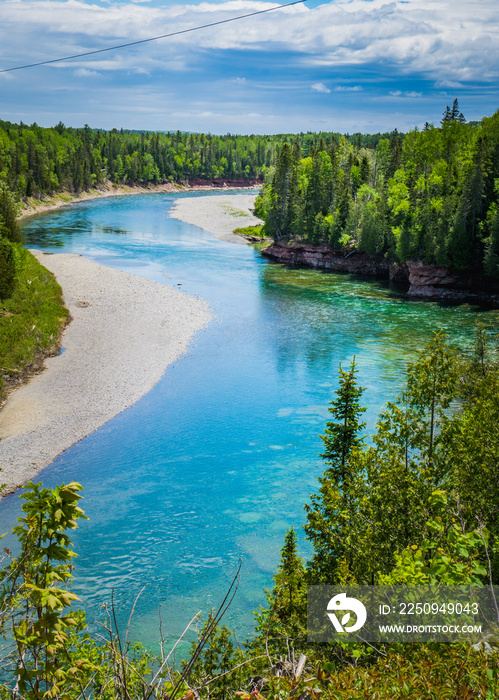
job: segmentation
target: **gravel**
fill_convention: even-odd
[[[247,244],[246,240],[237,235],[233,234],[234,229],[263,224],[262,220],[253,215],[252,211],[256,197],[254,194],[229,194],[227,195],[207,196],[184,198],[177,199],[170,213],[170,216],[199,227],[214,234],[219,239],[240,244]]]
[[[195,333],[205,326],[213,317],[207,304],[161,284],[97,264],[81,256],[73,254],[59,254],[51,255],[33,251],[44,266],[54,273],[63,290],[66,305],[73,319],[62,337],[63,352],[59,356],[47,359],[45,363],[47,369],[12,394],[0,414],[0,482],[7,484],[3,493],[10,492],[33,478],[59,454],[133,404],[158,382],[168,365],[185,352]]]

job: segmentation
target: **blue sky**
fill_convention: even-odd
[[[311,0],[296,6],[212,28],[104,54],[0,75],[1,104],[0,119],[51,126],[62,120],[66,125],[117,128],[201,131],[216,133],[269,133],[309,131],[372,132],[410,129],[428,122],[438,123],[445,107],[456,97],[467,120],[493,114],[499,107],[499,3],[495,0],[346,0],[331,2]],[[0,0],[0,69],[142,39],[271,7],[279,3],[242,0],[193,2],[89,0]]]

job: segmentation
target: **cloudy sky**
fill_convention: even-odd
[[[270,133],[308,131],[373,132],[397,129],[404,131],[428,121],[437,124],[446,106],[456,97],[467,120],[493,114],[499,107],[499,2],[495,0],[363,0],[307,0],[301,4],[222,25],[111,52],[18,71],[0,73],[0,119],[51,126],[62,120],[66,125],[91,127],[199,131],[215,133]],[[254,0],[204,1],[196,4],[173,0],[0,0],[0,69],[62,57],[173,32],[273,7],[278,3]]]

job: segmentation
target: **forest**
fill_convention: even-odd
[[[246,136],[201,134],[127,131],[114,129],[110,131],[95,130],[87,126],[81,129],[68,128],[61,123],[50,129],[35,125],[15,124],[0,120],[0,179],[21,200],[34,196],[38,197],[62,190],[77,193],[108,181],[118,184],[153,184],[194,180],[238,180],[252,182],[263,179],[264,175],[275,162],[277,147],[287,140],[298,138],[306,155],[311,150],[318,138],[339,139],[341,134],[312,134],[263,136],[259,135]],[[384,135],[368,135],[354,134],[347,139],[359,146],[373,148]]]
[[[328,245],[332,250],[347,254],[355,250],[401,262],[416,260],[458,270],[480,270],[493,277],[499,277],[499,112],[479,122],[467,124],[456,99],[452,107],[447,107],[438,126],[427,124],[404,135],[395,131],[388,137],[365,145],[359,140],[320,137],[308,153],[303,153],[301,139],[284,143],[279,151],[275,168],[267,173],[262,193],[257,202],[257,212],[265,221],[265,234],[279,242],[305,242],[315,245]]]
[[[253,181],[262,177],[268,167],[273,163],[278,137],[250,136],[215,136],[202,134],[130,132],[114,130],[106,131],[93,130],[87,126],[81,129],[66,128],[61,122],[53,128],[43,128],[36,125],[13,124],[0,121],[0,178],[21,200],[34,195],[40,196],[65,189],[77,193],[106,182],[136,184],[155,184],[163,182],[180,182],[192,179],[237,179]]]

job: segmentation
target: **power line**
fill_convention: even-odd
[[[242,15],[178,31],[145,39],[114,46],[49,60],[14,67],[6,69],[1,69],[0,73],[10,72],[64,61],[116,50],[137,45],[172,37],[231,22],[258,15],[281,9],[306,2],[306,0],[296,0],[289,3]]]

